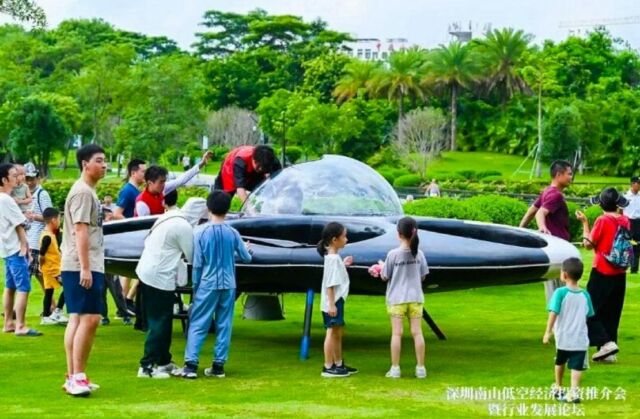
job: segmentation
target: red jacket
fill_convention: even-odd
[[[255,172],[255,168],[253,164],[253,156],[255,148],[254,146],[241,146],[232,150],[226,157],[221,168],[220,173],[222,184],[222,188],[225,192],[230,193],[235,192],[238,187],[234,177],[234,163],[237,158],[241,158],[244,162],[246,166],[246,174],[250,175]],[[240,185],[245,187],[247,185]]]
[[[135,202],[143,201],[150,209],[150,215],[157,215],[164,214],[165,210],[164,205],[164,194],[162,193],[155,195],[151,194],[146,187],[143,192],[138,195]],[[138,217],[137,210],[134,210],[134,216]]]

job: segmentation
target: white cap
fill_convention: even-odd
[[[190,224],[194,227],[198,225],[201,219],[208,219],[208,212],[205,199],[198,197],[190,197],[185,203],[181,209],[182,213]]]

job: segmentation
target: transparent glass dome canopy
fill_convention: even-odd
[[[388,182],[372,168],[354,159],[336,155],[326,155],[320,160],[293,165],[284,169],[263,183],[250,194],[241,211],[248,215],[338,215],[361,216],[390,216],[403,214],[402,207],[396,193]]]

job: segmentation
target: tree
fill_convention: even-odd
[[[260,143],[262,134],[258,126],[258,119],[257,115],[249,111],[235,107],[229,107],[210,114],[207,120],[207,134],[210,140],[214,144],[219,144],[231,148],[242,145],[256,145]]]
[[[457,126],[457,100],[460,89],[468,89],[477,78],[479,70],[477,58],[469,46],[456,41],[451,43],[447,46],[441,45],[435,50],[431,52],[429,59],[426,65],[426,73],[422,80],[422,86],[432,86],[437,90],[450,91],[451,120],[450,129],[450,150],[455,150],[457,146],[456,140]]]
[[[6,14],[19,20],[31,22],[42,28],[46,27],[46,16],[43,9],[32,0],[0,0],[0,13]]]
[[[542,158],[548,163],[558,159],[564,159],[569,161],[573,161],[583,135],[583,128],[580,114],[577,109],[571,106],[564,106],[553,113],[544,128],[544,137],[546,138],[542,148]]]
[[[427,164],[436,157],[440,155],[441,151],[446,148],[446,138],[445,134],[446,120],[441,110],[433,108],[425,108],[423,109],[415,109],[407,113],[397,125],[395,131],[395,147],[398,152],[409,165],[413,171],[417,172],[422,179],[426,179]],[[418,156],[414,156],[415,152]]]
[[[379,67],[379,62],[358,60],[352,59],[344,68],[344,75],[338,81],[334,88],[333,93],[339,103],[353,98],[366,95],[367,88],[367,84],[373,77]]]
[[[487,70],[486,78],[484,82],[486,92],[496,91],[503,106],[515,93],[525,93],[529,91],[527,84],[520,74],[519,71],[524,64],[524,59],[533,36],[521,30],[515,30],[511,28],[496,29],[487,33],[485,39],[475,41]]]
[[[20,160],[32,160],[40,169],[41,173],[47,174],[49,161],[51,154],[54,150],[61,150],[70,134],[62,119],[55,111],[52,105],[39,98],[29,97],[24,100],[11,115],[14,128],[9,135],[9,146],[13,154]]]
[[[301,91],[306,94],[317,96],[320,101],[325,103],[332,102],[332,93],[338,81],[342,76],[345,70],[345,66],[351,61],[345,54],[333,52],[328,54],[322,55],[302,63],[304,71],[304,79],[301,86]]]
[[[387,97],[389,101],[397,101],[398,105],[398,121],[400,121],[404,115],[404,108],[403,106],[405,98],[422,99],[424,96],[420,81],[422,77],[421,70],[426,58],[425,54],[421,51],[417,49],[408,50],[392,53],[389,57],[388,68],[379,68],[369,83],[367,87],[371,91],[377,96]]]

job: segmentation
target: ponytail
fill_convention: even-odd
[[[321,257],[324,257],[327,253],[327,249],[331,243],[333,239],[341,236],[345,229],[343,225],[337,222],[329,222],[323,229],[321,235],[321,239],[317,245],[317,250]]]
[[[398,233],[405,239],[409,240],[411,253],[414,258],[417,256],[419,245],[419,241],[417,223],[413,218],[409,217],[404,217],[398,221],[397,226]]]

